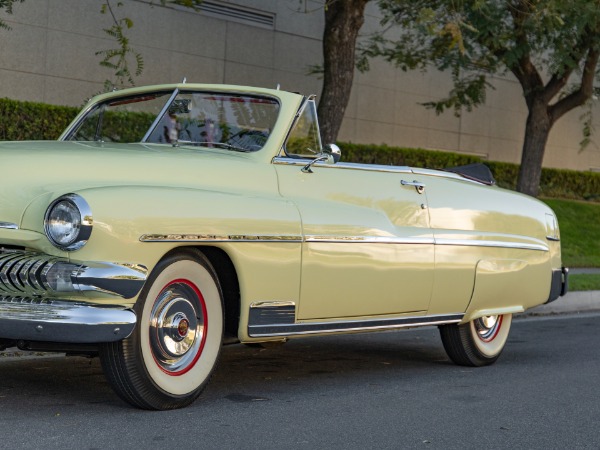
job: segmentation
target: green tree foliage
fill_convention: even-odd
[[[106,79],[104,85],[105,91],[109,91],[117,88],[121,88],[135,85],[134,77],[140,76],[143,73],[144,63],[142,55],[131,47],[129,39],[125,32],[133,26],[133,21],[127,17],[118,18],[115,13],[115,9],[123,6],[123,2],[117,2],[113,5],[110,0],[106,0],[101,6],[101,14],[109,14],[112,20],[112,26],[102,30],[119,45],[115,48],[98,51],[94,54],[103,58],[100,62],[100,66],[110,69],[114,72],[114,80]],[[135,65],[132,73],[129,63],[129,58],[133,58]]]
[[[127,35],[127,31],[133,27],[134,23],[132,19],[128,17],[119,17],[116,10],[124,6],[124,1],[116,1],[106,0],[101,4],[101,13],[110,15],[112,22],[112,26],[102,29],[106,34],[117,43],[117,47],[109,49],[97,51],[96,55],[102,57],[100,65],[113,71],[114,78],[105,80],[104,87],[105,91],[110,91],[116,88],[122,88],[131,86],[135,86],[135,78],[142,74],[144,67],[144,60],[142,54],[135,50],[131,45],[129,37]],[[202,2],[202,0],[159,0],[160,6],[166,6],[170,4],[174,4],[196,9]],[[149,3],[153,5],[154,1]]]
[[[13,12],[13,8],[14,4],[18,3],[22,3],[25,1],[23,0],[0,0],[0,11],[3,10],[8,14],[12,14]],[[10,28],[0,17],[0,28],[4,28],[5,29],[10,30]]]
[[[452,73],[453,87],[447,97],[427,104],[438,112],[450,109],[458,113],[463,109],[469,110],[484,103],[490,75],[512,73],[520,83],[529,114],[527,119],[518,184],[518,190],[533,195],[538,193],[543,157],[549,133],[555,122],[565,114],[576,107],[589,104],[593,94],[600,52],[600,2],[591,0],[378,0],[383,15],[382,28],[361,50],[368,57],[381,56],[405,70],[434,68]],[[584,143],[589,140],[591,129],[588,114],[584,132]],[[392,28],[396,36],[391,38]]]

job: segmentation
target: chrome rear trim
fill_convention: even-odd
[[[520,242],[498,241],[493,240],[447,239],[435,238],[435,245],[465,246],[490,247],[514,249],[521,249],[541,251],[549,251],[548,246],[541,244],[536,244]]]
[[[0,296],[0,338],[7,339],[72,343],[97,343],[118,341],[130,336],[136,324],[136,316],[134,312],[126,308],[70,302],[63,300],[39,299],[11,296]]]
[[[428,316],[419,316],[379,319],[351,321],[319,322],[309,322],[288,324],[286,323],[274,323],[270,324],[254,323],[249,322],[248,329],[249,337],[298,336],[316,334],[330,334],[350,332],[356,332],[397,329],[433,325],[437,325],[459,323],[465,314],[460,313],[455,314]],[[251,314],[250,319],[254,316]]]

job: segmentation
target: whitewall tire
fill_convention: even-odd
[[[485,316],[464,324],[458,325],[454,324],[439,326],[440,335],[447,354],[455,364],[467,366],[484,366],[494,363],[503,351],[509,334],[512,318],[511,314],[492,316]]]
[[[131,404],[140,408],[161,410],[178,408],[189,405],[199,396],[208,382],[218,360],[223,338],[223,297],[217,276],[209,261],[198,251],[187,249],[171,255],[162,260],[153,271],[135,306],[138,322],[133,334],[123,341],[102,345],[100,352],[103,369],[110,383],[119,396]]]

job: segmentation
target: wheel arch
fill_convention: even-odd
[[[222,290],[224,305],[224,343],[239,342],[238,335],[238,330],[240,318],[240,289],[237,271],[230,256],[222,248],[207,246],[193,247],[205,255],[213,266],[218,278]]]
[[[170,250],[162,256],[161,261],[166,258],[177,253],[196,250],[206,257],[214,269],[220,285],[223,297],[224,327],[224,343],[228,343],[239,342],[238,333],[238,329],[240,317],[240,290],[237,271],[232,260],[225,250],[217,247],[207,246],[180,246]]]

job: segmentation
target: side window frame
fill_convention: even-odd
[[[312,95],[305,98],[298,111],[288,133],[282,149],[283,154],[287,157],[297,159],[312,159],[321,154],[323,146],[321,137],[316,105],[315,99],[316,95]],[[303,116],[307,111],[311,111],[314,122],[317,146],[313,153],[301,154],[288,152],[287,147],[288,142],[290,139]]]

